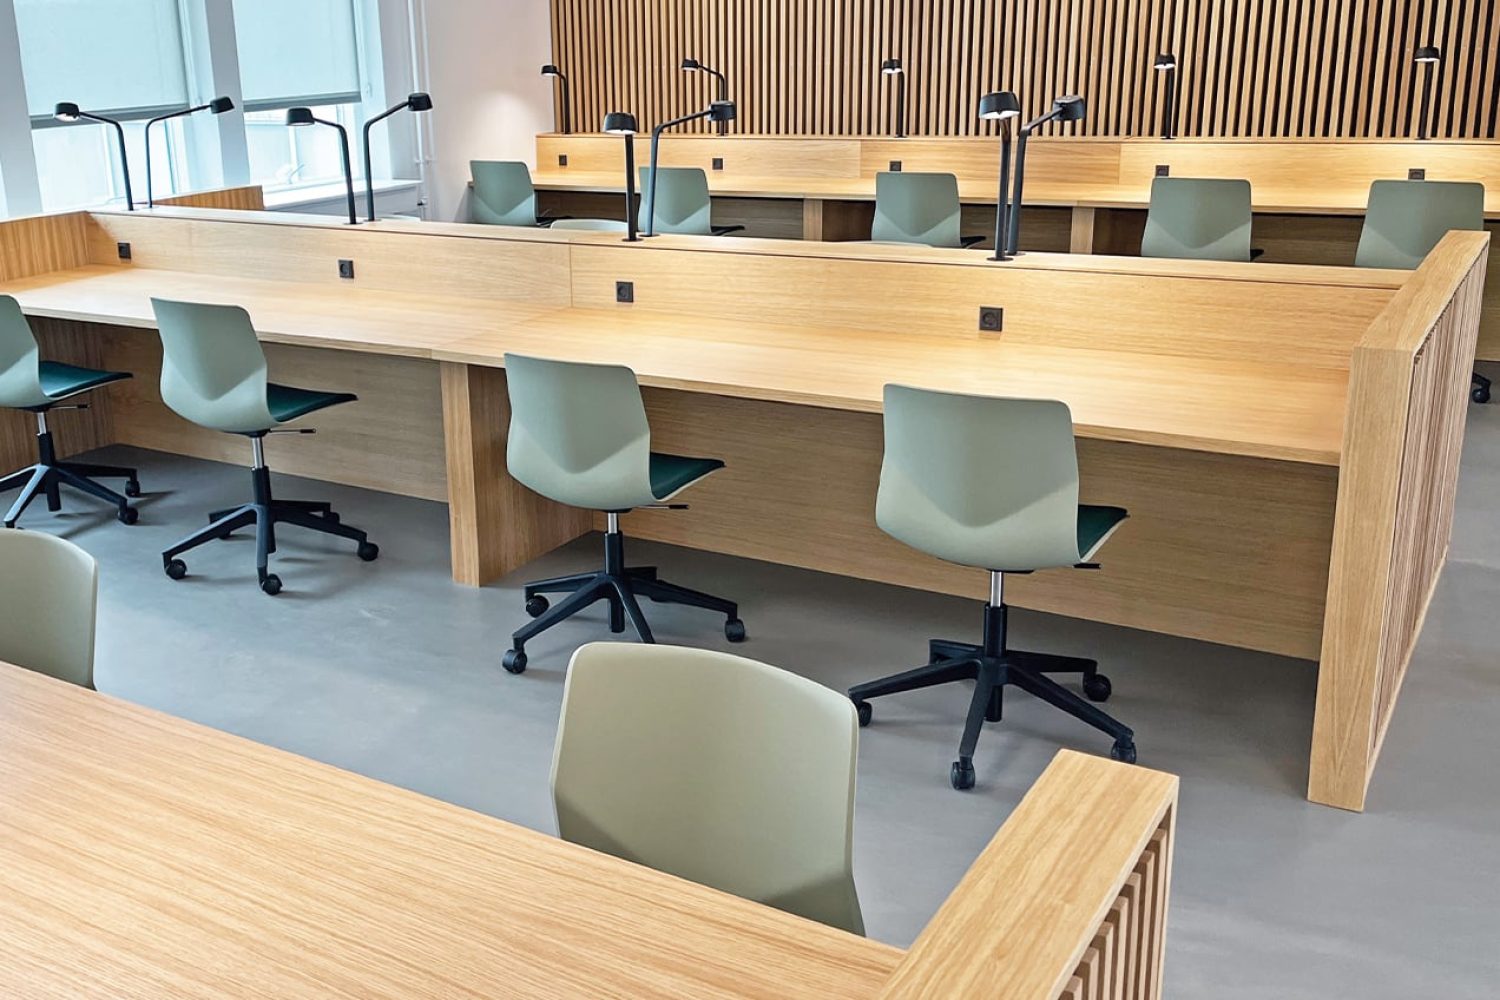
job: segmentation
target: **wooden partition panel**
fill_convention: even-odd
[[[1331,193],[1347,192],[1353,207],[1362,208],[1371,182],[1378,179],[1405,179],[1411,170],[1424,170],[1426,179],[1472,181],[1484,184],[1491,198],[1500,193],[1500,142],[1272,141],[1130,141],[1119,143],[1119,183],[1147,188],[1158,166],[1166,165],[1175,176],[1245,178],[1260,197],[1294,191],[1311,206],[1328,199]],[[1062,175],[1072,181],[1071,172]]]
[[[1309,792],[1313,801],[1362,809],[1370,776],[1426,610],[1447,553],[1465,422],[1469,363],[1473,355],[1487,260],[1487,235],[1455,232],[1445,237],[1378,319],[1354,352],[1324,632]]]
[[[732,128],[748,133],[879,134],[891,131],[895,86],[879,69],[884,58],[899,57],[907,69],[909,134],[976,135],[994,130],[977,119],[978,98],[989,90],[1012,89],[1021,96],[1025,114],[1038,114],[1060,93],[1081,93],[1090,104],[1086,120],[1062,127],[1067,133],[1135,137],[1159,132],[1165,93],[1161,75],[1151,69],[1158,51],[1179,55],[1182,136],[1400,137],[1416,134],[1421,86],[1412,51],[1419,45],[1438,44],[1447,58],[1436,70],[1431,130],[1439,137],[1495,137],[1500,100],[1495,52],[1500,49],[1500,20],[1493,0],[1269,0],[1156,0],[717,0],[552,0],[553,60],[570,75],[572,120],[580,130],[597,129],[607,111],[632,110],[646,127],[703,106],[714,94],[712,77],[678,69],[686,56],[726,73],[740,113]],[[699,121],[688,128],[707,132],[713,127]]]
[[[1061,751],[915,942],[879,996],[883,1000],[946,1000],[950,998],[989,997],[1011,1000],[1156,1000],[1160,996],[1177,799],[1177,777]],[[1033,892],[1049,901],[1045,907],[1028,905]]]
[[[225,188],[206,191],[185,193],[155,199],[156,206],[169,206],[237,210],[264,211],[266,207],[263,188],[259,185]]]

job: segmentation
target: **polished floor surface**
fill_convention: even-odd
[[[1136,729],[1142,764],[1178,773],[1183,781],[1167,965],[1169,998],[1491,998],[1500,994],[1500,674],[1493,649],[1500,598],[1500,405],[1473,408],[1454,544],[1363,816],[1311,805],[1303,799],[1314,687],[1312,664],[1022,611],[1013,615],[1013,645],[1099,657],[1115,684],[1112,710]],[[444,506],[348,488],[279,478],[278,495],[328,499],[383,547],[378,563],[360,563],[346,544],[285,529],[275,564],[287,590],[273,600],[254,587],[253,542],[236,539],[188,554],[189,578],[174,583],[162,573],[156,551],[249,491],[246,470],[152,453],[113,448],[99,454],[142,466],[141,523],[128,529],[82,498],[70,498],[62,515],[34,509],[22,525],[66,535],[101,561],[100,690],[542,830],[554,830],[547,779],[566,662],[576,644],[608,636],[598,610],[529,643],[531,670],[516,678],[498,667],[508,631],[524,620],[518,586],[525,579],[593,568],[601,556],[599,536],[582,539],[484,590],[450,583]],[[976,758],[978,788],[954,793],[947,781],[968,691],[955,687],[882,700],[861,743],[856,859],[859,888],[871,936],[907,945],[1060,746],[1107,753],[1106,739],[1019,693],[1008,699],[1006,722],[985,732]],[[971,602],[663,546],[628,545],[633,562],[655,562],[671,580],[738,598],[751,640],[734,650],[803,673],[837,689],[921,661],[928,636],[977,637],[981,608]],[[729,649],[712,614],[648,605],[659,641]]]

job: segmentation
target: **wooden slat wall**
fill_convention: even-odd
[[[1492,0],[1031,0],[552,0],[554,60],[571,76],[572,120],[581,131],[595,130],[609,110],[632,110],[648,126],[704,106],[713,93],[713,78],[677,68],[688,55],[726,73],[739,110],[736,133],[876,135],[891,130],[894,85],[878,71],[885,57],[900,57],[908,70],[908,130],[911,135],[977,135],[994,128],[975,119],[978,97],[989,89],[1014,89],[1029,115],[1045,110],[1054,95],[1076,91],[1090,103],[1086,121],[1061,127],[1063,134],[1134,136],[1157,133],[1164,88],[1150,64],[1158,51],[1179,55],[1182,94],[1180,133],[1185,136],[1401,137],[1415,134],[1421,81],[1411,56],[1417,46],[1434,42],[1445,52],[1434,81],[1433,133],[1444,138],[1495,138],[1500,102],[1500,17]]]
[[[1150,840],[1091,943],[1058,1000],[1158,1000],[1161,994],[1167,907],[1169,897],[1172,825],[1170,815]]]

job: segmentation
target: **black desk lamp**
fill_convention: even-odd
[[[1165,74],[1167,90],[1162,115],[1162,140],[1174,140],[1176,135],[1178,112],[1178,86],[1177,75],[1178,63],[1174,54],[1164,53],[1156,56],[1153,66],[1155,70]]]
[[[339,135],[343,169],[346,185],[348,220],[349,225],[358,225],[348,137],[346,129],[336,122],[316,118],[309,107],[294,107],[287,110],[286,125],[293,127],[320,125],[328,126],[336,129]]]
[[[374,221],[376,217],[375,198],[373,184],[371,145],[371,127],[378,122],[404,109],[409,109],[414,112],[429,112],[433,106],[430,96],[423,92],[414,92],[406,99],[367,121],[363,128],[363,160],[365,173],[367,204],[367,221]]]
[[[635,201],[635,171],[634,138],[638,131],[637,121],[634,115],[624,112],[613,112],[606,115],[602,129],[605,133],[623,136],[625,145],[626,200],[627,242],[639,241]]]
[[[896,76],[896,95],[893,110],[893,115],[895,120],[894,137],[899,138],[906,138],[906,93],[904,69],[900,59],[888,58],[882,62],[881,71],[883,76]]]
[[[1439,47],[1430,45],[1416,48],[1414,55],[1414,62],[1425,67],[1422,101],[1419,116],[1418,140],[1427,140],[1431,138],[1429,130],[1429,118],[1434,71],[1442,59]]]
[[[567,78],[555,64],[546,64],[541,67],[541,76],[554,78],[559,82],[562,127],[561,132],[565,134],[571,134],[571,115],[569,91],[569,84]]]
[[[1011,120],[1019,115],[1019,102],[1014,92],[993,92],[982,96],[979,107],[980,119],[999,122],[1001,142],[999,188],[994,243],[996,253],[989,259],[1002,262],[1011,259],[1007,253],[1008,216],[1010,211],[1008,197],[1011,145]]]
[[[698,71],[712,75],[717,78],[717,102],[729,102],[727,78],[725,74],[704,65],[696,58],[686,58],[682,60],[680,68],[684,71]],[[718,134],[722,135],[727,134],[728,126],[728,119],[718,121]]]
[[[69,123],[85,120],[107,124],[113,126],[117,135],[127,207],[128,211],[134,211],[134,206],[130,180],[127,149],[123,128],[119,121],[95,114],[81,111],[77,103],[63,102],[55,105],[54,117],[59,121]]]
[[[147,180],[148,207],[154,207],[154,203],[150,133],[151,127],[156,123],[174,118],[188,115],[204,110],[211,110],[213,114],[218,115],[235,109],[231,98],[222,96],[214,99],[208,103],[172,112],[149,119],[144,127],[145,165]]]
[[[726,123],[735,118],[736,108],[732,101],[715,101],[706,109],[685,115],[658,125],[653,129],[651,141],[649,177],[645,206],[647,221],[645,236],[650,237],[655,235],[655,194],[657,187],[657,170],[660,136],[665,129],[705,117],[715,122]]]
[[[1012,200],[1013,210],[1010,214],[1008,248],[1015,253],[1019,249],[1019,223],[1023,203],[1024,173],[1027,144],[1030,134],[1043,125],[1052,121],[1066,122],[1080,120],[1085,115],[1085,103],[1083,98],[1077,95],[1065,95],[1054,100],[1051,110],[1028,123],[1019,131],[1013,196]]]

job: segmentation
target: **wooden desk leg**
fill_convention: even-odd
[[[449,494],[452,573],[455,582],[478,587],[591,530],[590,513],[560,505],[537,495],[512,479],[506,470],[505,449],[510,414],[504,370],[443,361],[440,367]]]
[[[1077,254],[1090,254],[1094,252],[1096,225],[1096,210],[1091,207],[1074,207],[1072,211],[1070,241],[1070,252]]]
[[[824,213],[826,202],[821,199],[808,198],[803,200],[803,240],[819,241],[824,240]]]

